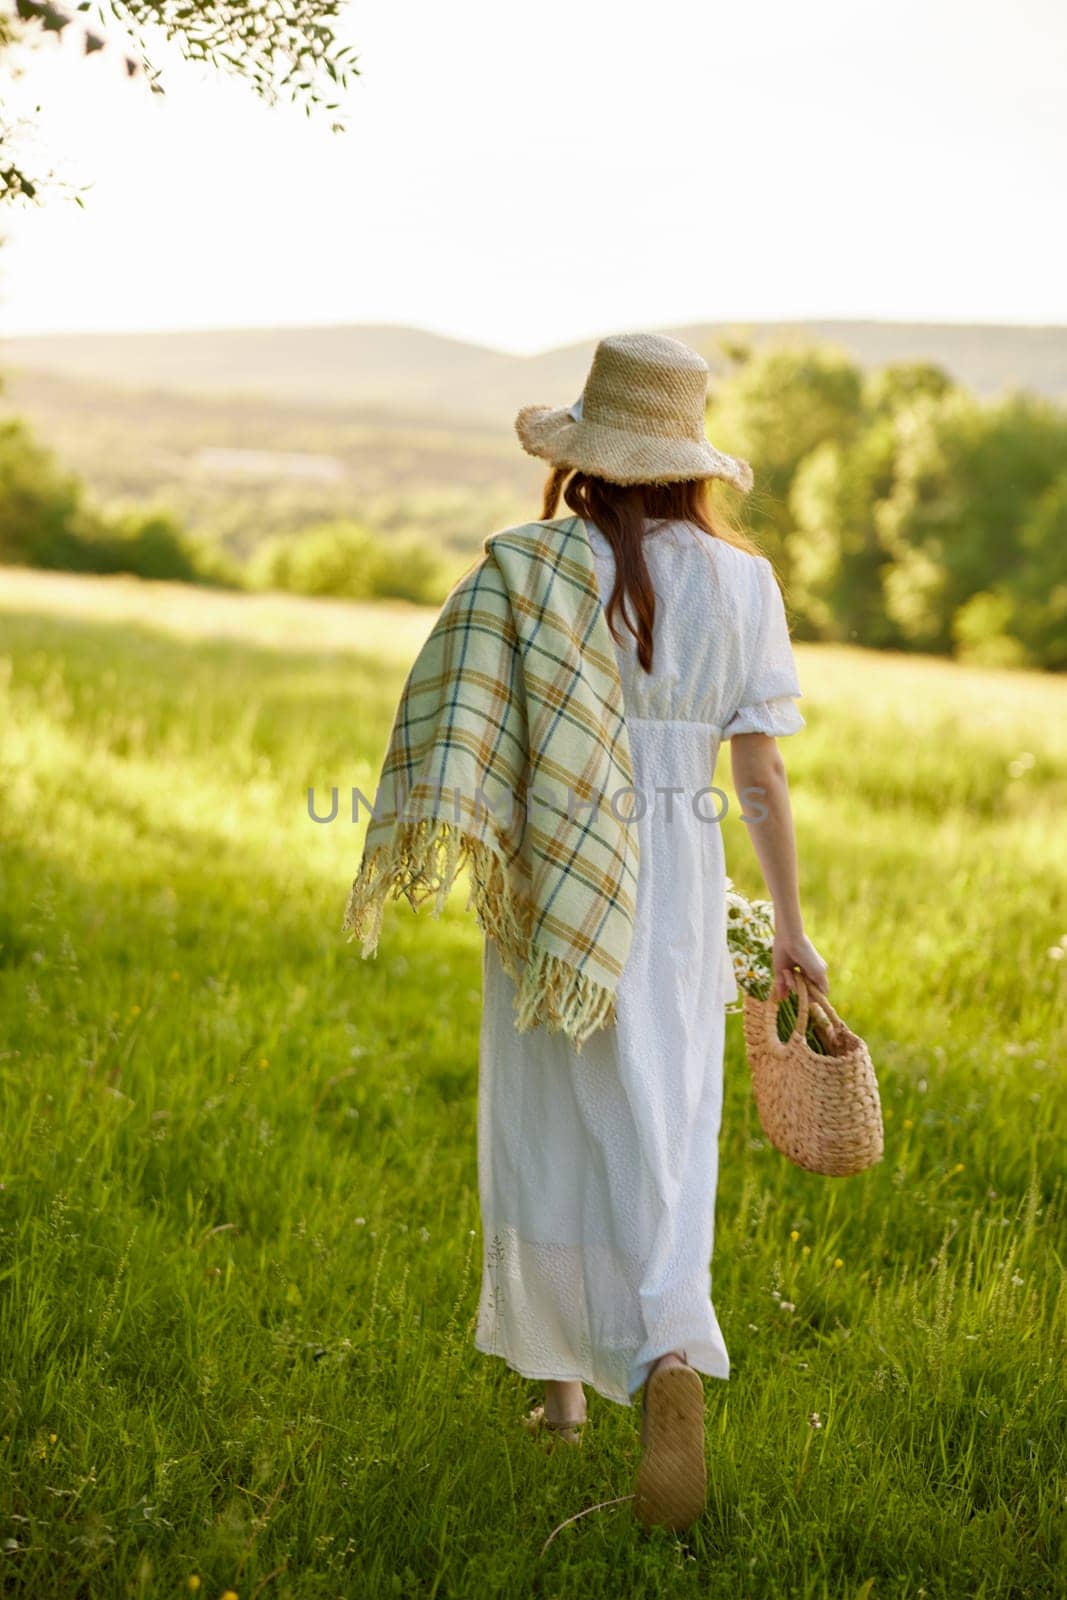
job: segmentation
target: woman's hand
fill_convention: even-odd
[[[806,935],[776,932],[773,943],[772,958],[774,978],[770,997],[777,1002],[783,1000],[790,989],[794,987],[794,966],[799,966],[808,984],[820,993],[828,994],[827,965]]]

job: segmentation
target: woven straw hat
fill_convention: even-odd
[[[700,355],[680,341],[664,335],[635,333],[605,337],[597,345],[581,398],[568,408],[527,405],[518,412],[514,426],[525,451],[559,466],[568,466],[620,484],[672,482],[697,478],[719,477],[746,493],[753,485],[750,463],[717,451],[707,440],[704,429],[708,365]]]

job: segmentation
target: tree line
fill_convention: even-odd
[[[716,445],[751,460],[757,481],[745,504],[746,522],[780,572],[797,636],[956,656],[985,663],[1063,669],[1067,666],[1067,407],[1020,390],[983,404],[939,367],[925,362],[896,364],[866,373],[835,347],[803,343],[754,350],[738,343],[723,348],[731,363],[709,407],[709,430]]]
[[[1022,391],[983,403],[931,363],[897,363],[868,373],[835,347],[807,343],[752,348],[736,340],[723,347],[730,361],[710,397],[708,424],[715,445],[752,461],[756,485],[739,508],[740,519],[771,558],[783,583],[795,637],[946,655],[992,665],[1067,669],[1067,408]],[[240,564],[209,541],[190,538],[174,515],[155,509],[110,514],[92,504],[76,477],[61,469],[21,420],[0,423],[0,562],[326,595],[439,602],[461,569],[416,528],[395,539],[346,518],[274,536]]]

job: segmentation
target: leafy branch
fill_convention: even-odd
[[[80,31],[84,57],[111,47],[117,27],[127,75],[144,77],[153,93],[165,92],[161,74],[152,57],[160,42],[173,43],[187,59],[244,79],[260,99],[272,105],[282,101],[303,105],[308,116],[320,111],[332,116],[332,131],[342,131],[341,98],[359,72],[357,51],[341,42],[336,31],[346,0],[84,0],[62,6],[54,0],[14,0],[14,9],[0,13],[0,55],[10,47],[52,35],[59,39],[70,27]],[[35,199],[44,180],[28,176],[12,153],[14,128],[0,123],[0,201]]]

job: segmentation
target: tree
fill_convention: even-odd
[[[59,468],[48,451],[37,445],[22,422],[9,419],[0,423],[0,563],[84,570],[84,541],[96,531],[91,514],[85,509],[81,488],[76,479]]]
[[[1011,600],[1011,611],[1005,630],[1025,646],[1030,662],[1057,672],[1067,670],[1067,470],[1061,473],[1030,508],[1018,535],[1023,559],[1002,587]]]
[[[889,557],[879,537],[875,508],[893,486],[895,443],[892,418],[879,417],[846,449],[836,440],[826,440],[800,462],[788,500],[796,529],[786,539],[792,577],[790,600],[820,637],[881,647],[898,643],[897,629],[884,611],[883,576]]]
[[[745,504],[756,535],[776,564],[789,570],[788,536],[794,526],[789,497],[795,473],[806,456],[824,442],[835,440],[846,448],[861,423],[862,373],[846,354],[831,346],[796,344],[769,346],[749,356],[741,361],[717,386],[710,411],[710,427],[717,447],[758,464],[758,485]]]
[[[256,94],[271,104],[284,99],[336,116],[341,107],[336,97],[358,73],[356,52],[339,41],[336,28],[346,0],[68,0],[67,6],[54,0],[14,0],[14,12],[0,14],[0,52],[75,28],[81,36],[83,55],[91,55],[111,44],[111,29],[118,25],[128,75],[144,75],[155,93],[165,92],[161,77],[152,60],[152,40],[160,38],[176,45],[184,56],[245,79]],[[44,180],[24,172],[15,150],[18,130],[0,121],[0,202],[36,199]]]
[[[439,603],[448,587],[448,576],[434,551],[410,538],[395,541],[379,539],[362,525],[342,519],[309,528],[297,536],[274,538],[259,548],[249,567],[252,586],[312,596],[327,596],[349,599],[394,598],[419,603]]]
[[[788,499],[795,531],[787,536],[794,605],[823,638],[860,641],[875,647],[900,645],[906,637],[897,621],[887,613],[884,588],[895,553],[884,537],[879,508],[894,492],[902,432],[901,416],[907,416],[922,399],[936,404],[951,392],[953,384],[943,369],[927,362],[900,362],[869,373],[862,382],[862,421],[848,445],[837,438],[826,440],[799,463]]]
[[[869,374],[864,383],[864,406],[871,415],[896,412],[923,394],[939,400],[954,386],[949,374],[935,363],[918,360],[892,363]]]
[[[987,407],[959,390],[937,400],[925,395],[897,415],[896,465],[892,492],[877,508],[879,535],[893,562],[885,587],[887,611],[914,648],[942,651],[952,648],[955,614],[977,594],[1019,592],[1020,576],[1037,570],[1035,558],[1040,549],[1041,587],[1055,574],[1061,504],[1053,490],[1067,459],[1067,416],[1050,401],[1020,393]],[[985,624],[1004,610],[976,607],[966,628],[972,640],[975,615]]]

